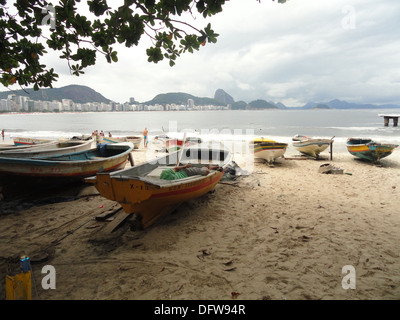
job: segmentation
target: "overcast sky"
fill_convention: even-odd
[[[337,99],[360,103],[384,104],[389,103],[400,104],[400,0],[291,0],[284,4],[279,4],[270,0],[230,0],[224,7],[223,12],[204,22],[200,17],[192,23],[205,26],[209,20],[215,31],[220,34],[217,44],[208,44],[193,54],[188,53],[180,57],[172,69],[166,60],[156,64],[147,62],[145,45],[128,49],[119,46],[119,63],[108,64],[102,56],[98,56],[98,64],[87,69],[84,75],[79,77],[71,76],[65,62],[58,59],[59,53],[45,60],[53,64],[60,77],[54,87],[76,84],[89,86],[109,99],[123,103],[132,97],[141,102],[150,100],[159,93],[183,92],[202,97],[213,97],[216,90],[221,88],[231,95],[235,101],[243,100],[247,102],[258,99],[283,103],[288,106],[300,106],[310,102],[326,102]]]

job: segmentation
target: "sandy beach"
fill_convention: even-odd
[[[134,232],[123,226],[108,237],[99,237],[100,232],[109,222],[95,220],[98,214],[118,210],[119,204],[101,197],[93,186],[69,189],[36,201],[27,200],[10,203],[0,202],[0,298],[5,299],[5,278],[8,260],[25,254],[30,256],[34,279],[32,298],[46,300],[100,299],[157,300],[256,300],[383,299],[396,300],[400,298],[400,150],[396,149],[391,156],[382,160],[379,166],[357,160],[348,153],[336,153],[331,162],[326,152],[322,161],[278,159],[273,167],[257,160],[250,175],[218,184],[214,192],[181,205],[175,212],[165,216],[148,229]],[[44,276],[41,272],[44,265],[53,265],[56,271],[56,289],[42,289],[41,282]],[[355,269],[354,289],[343,287],[342,281],[347,274],[341,271],[346,265]],[[324,174],[319,172],[320,165],[330,163],[344,170],[344,174]],[[133,152],[135,163],[145,161],[143,148]],[[236,163],[241,167],[247,159],[234,156]],[[290,150],[288,157],[295,152]]]

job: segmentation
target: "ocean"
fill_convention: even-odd
[[[169,111],[159,112],[155,111],[131,112],[57,113],[9,114],[0,114],[0,129],[4,129],[7,138],[20,137],[53,138],[70,137],[88,134],[95,130],[104,131],[106,135],[111,132],[114,137],[130,135],[141,135],[144,128],[148,128],[150,141],[155,135],[166,134],[171,137],[183,137],[183,132],[199,136],[204,140],[234,140],[247,141],[255,137],[266,137],[281,142],[291,143],[291,138],[297,134],[313,137],[330,138],[335,137],[334,149],[341,153],[346,151],[345,142],[348,137],[359,137],[372,138],[381,142],[400,143],[400,127],[393,127],[392,120],[386,128],[383,119],[379,114],[400,114],[400,109],[361,109],[343,110],[331,109],[329,110],[267,110],[253,111],[249,110],[225,111]]]

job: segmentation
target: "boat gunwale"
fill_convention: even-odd
[[[99,173],[99,175],[104,174],[109,174],[110,178],[121,181],[137,180],[161,188],[165,187],[176,186],[190,182],[195,182],[203,179],[207,179],[221,171],[213,170],[206,176],[196,175],[181,179],[171,180],[166,180],[155,177],[149,177],[148,174],[160,167],[172,168],[176,166],[176,162],[169,165],[160,163],[160,160],[168,163],[169,158],[174,159],[179,155],[180,151],[176,151],[172,153],[160,158],[153,159],[135,166],[108,173]],[[213,164],[218,165],[224,169],[232,160],[232,153],[228,150],[224,149],[202,148],[193,147],[188,149],[199,152],[203,151],[214,152],[218,154],[222,152],[226,153],[226,157],[222,160],[219,161],[219,164],[215,163]],[[208,164],[202,163],[191,163],[195,167],[201,167]],[[128,173],[131,172],[140,171],[142,168],[142,175]],[[187,163],[190,163],[190,160],[194,160],[195,158],[191,159],[189,158],[182,161],[180,163],[186,163],[183,161],[188,159]],[[211,159],[209,164],[216,160]]]

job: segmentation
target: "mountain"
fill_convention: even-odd
[[[368,104],[364,104],[350,103],[346,101],[342,101],[337,99],[335,99],[328,102],[321,102],[323,103],[310,102],[305,105],[296,109],[383,109],[400,108],[400,106],[391,104],[381,105]]]
[[[247,105],[247,103],[243,101],[238,101],[233,103],[232,104],[232,110],[245,110]]]
[[[247,103],[243,101],[234,101],[233,97],[222,89],[217,89],[213,98],[203,97],[198,97],[185,93],[180,92],[160,94],[155,96],[152,100],[142,103],[146,105],[162,104],[160,105],[171,104],[186,105],[189,99],[193,99],[195,106],[208,105],[225,106],[230,103],[233,110],[258,109],[280,109],[285,110],[290,109],[294,110],[311,109],[389,109],[400,108],[400,106],[391,104],[380,105],[351,103],[337,99],[332,100],[328,102],[310,102],[301,107],[287,107],[283,104],[279,102],[277,103],[260,99]],[[69,85],[59,88],[41,89],[37,91],[30,89],[0,92],[0,99],[6,99],[9,95],[14,94],[18,96],[25,96],[33,100],[51,101],[53,100],[62,101],[62,99],[67,99],[71,100],[75,103],[87,103],[91,102],[106,103],[112,102],[91,88],[86,86],[76,85]]]
[[[14,94],[18,96],[26,96],[33,100],[51,101],[53,100],[62,101],[62,99],[67,99],[71,100],[75,103],[86,103],[90,102],[109,103],[112,101],[107,99],[102,95],[89,87],[85,86],[77,85],[70,85],[65,87],[57,88],[41,89],[37,91],[30,89],[11,91],[0,92],[0,99],[6,99],[10,94]]]
[[[261,99],[250,102],[247,106],[246,109],[250,110],[255,109],[278,109],[278,107],[274,104],[268,102],[264,100],[259,100]]]
[[[210,98],[206,98],[198,97],[185,93],[178,92],[176,93],[170,93],[160,94],[156,96],[152,100],[142,103],[148,105],[161,104],[159,105],[171,104],[175,104],[179,105],[182,104],[186,105],[189,99],[193,99],[195,106],[208,105],[214,105],[225,106],[226,104],[220,102],[214,99]]]
[[[223,90],[221,89],[217,89],[214,95],[214,100],[219,101],[219,102],[225,104],[223,105],[232,104],[235,102],[232,96],[231,96]]]

